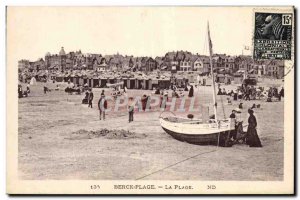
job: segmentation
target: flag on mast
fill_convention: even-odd
[[[209,47],[210,55],[212,55],[212,43],[210,35],[209,23],[207,23],[208,29],[208,33]]]
[[[250,47],[248,46],[244,46],[245,51],[246,50],[250,50]]]

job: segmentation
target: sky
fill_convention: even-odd
[[[45,56],[48,51],[52,54],[57,54],[62,46],[66,52],[80,50],[84,53],[99,53],[103,55],[119,53],[124,55],[145,56],[163,56],[169,51],[185,50],[193,53],[208,54],[207,33],[207,22],[209,21],[214,53],[225,53],[231,55],[237,55],[241,54],[244,46],[251,46],[252,42],[253,22],[253,8],[249,7],[8,7],[7,12],[7,45],[8,55],[13,54],[13,60],[28,59],[33,61]],[[244,54],[248,54],[252,53],[244,50]]]

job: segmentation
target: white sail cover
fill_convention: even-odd
[[[30,85],[35,85],[36,83],[36,81],[35,77],[32,77],[30,81]]]

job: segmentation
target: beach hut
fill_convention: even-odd
[[[63,82],[64,80],[64,76],[63,76],[60,74],[56,76],[55,79],[56,82]]]
[[[227,74],[225,74],[224,79],[224,83],[227,84],[231,84],[232,80],[233,82],[233,77]]]
[[[92,88],[93,88],[94,84],[93,86],[93,77],[90,77],[88,80],[88,86]]]
[[[78,84],[80,85],[84,85],[83,77],[81,76],[79,76],[78,79]]]
[[[128,88],[129,88],[128,85],[129,81],[128,78],[122,78],[124,85],[123,84],[124,88],[126,86]]]
[[[93,81],[92,79],[93,83],[93,87],[99,87],[100,85],[99,81],[99,77],[93,77]]]
[[[100,83],[99,81],[100,85],[101,89],[102,88],[106,87],[106,84],[109,82],[107,81],[108,79],[104,77],[100,77]]]
[[[159,79],[155,78],[151,80],[152,86],[152,88],[158,88],[159,87],[158,80]]]
[[[185,85],[185,79],[181,76],[175,79],[175,84],[180,87],[184,87]]]
[[[223,74],[217,74],[216,76],[216,80],[215,78],[216,82],[220,83],[224,83],[225,81],[225,75]]]
[[[123,88],[124,87],[124,83],[122,78],[121,77],[117,77],[116,79],[116,83],[121,83],[122,81],[123,85],[120,85],[120,88]]]
[[[158,82],[158,87],[162,89],[168,89],[170,86],[170,80],[164,79],[159,79]]]
[[[233,74],[233,80],[235,84],[241,84],[243,80],[243,74],[238,73],[234,73],[236,74]]]
[[[129,82],[128,90],[129,89],[135,89],[136,88],[135,83],[136,85],[136,79],[134,78],[130,78],[128,82]]]
[[[87,76],[84,76],[83,79],[83,85],[87,84],[88,86],[88,80]]]
[[[152,90],[153,89],[152,84],[152,79],[150,79],[152,78],[148,79],[148,85],[147,89]]]
[[[70,75],[69,78],[70,82],[73,83],[74,83],[74,75]]]

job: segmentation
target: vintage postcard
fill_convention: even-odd
[[[295,22],[294,7],[202,7],[198,6],[174,7],[29,7],[7,6],[7,28],[7,194],[164,194],[294,194],[294,80]]]

